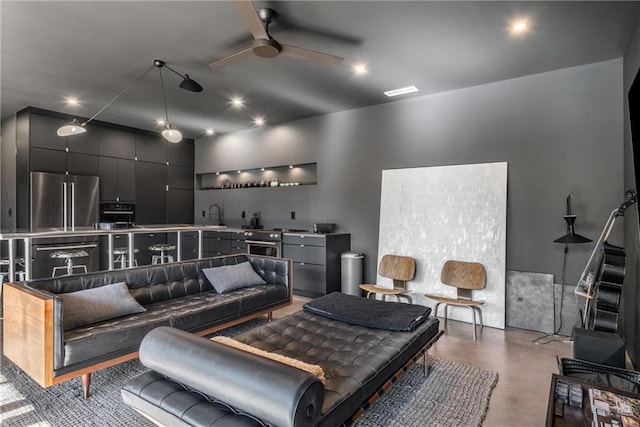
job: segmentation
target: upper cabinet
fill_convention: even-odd
[[[32,114],[29,123],[29,132],[30,146],[34,147],[65,151],[66,149],[66,138],[57,135],[57,129],[67,123],[67,120],[57,118],[38,114]]]
[[[16,181],[14,185],[19,215],[27,220],[17,222],[28,224],[29,208],[29,172],[34,171],[100,176],[100,201],[136,202],[136,219],[139,224],[193,223],[194,169],[194,140],[186,139],[176,144],[168,143],[160,134],[98,121],[88,124],[86,133],[65,137],[58,137],[57,129],[70,121],[72,117],[64,114],[30,107],[17,113],[20,123],[16,127]]]
[[[101,156],[105,156],[129,159],[133,160],[135,157],[135,134],[122,130],[107,128],[101,128],[99,146],[99,153]]]
[[[194,167],[194,142],[190,140],[183,140],[181,143],[175,144],[168,143],[168,159],[169,165],[177,166]]]
[[[136,160],[154,163],[167,164],[167,147],[168,143],[159,135],[155,135],[135,134],[135,152]]]
[[[101,128],[90,124],[87,127],[87,132],[82,134],[67,137],[67,150],[71,153],[77,153],[93,155],[98,155],[100,151],[100,147],[99,147]]]

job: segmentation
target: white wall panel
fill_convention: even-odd
[[[474,292],[474,299],[486,299],[483,313],[485,325],[500,328],[505,327],[505,278],[507,179],[507,162],[385,170],[382,173],[382,184],[379,231],[378,260],[386,253],[411,256],[417,260],[416,276],[409,284],[414,302],[433,306],[433,302],[424,297],[423,293],[440,293],[455,296],[455,289],[444,285],[439,281],[441,268],[446,260],[452,259],[481,262],[487,271],[487,285],[485,289]],[[450,318],[470,322],[471,314],[468,309],[451,307],[449,311]],[[391,280],[378,276],[378,283],[384,286],[392,287]]]

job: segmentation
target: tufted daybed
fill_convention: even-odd
[[[5,284],[3,292],[4,328],[4,354],[40,385],[47,387],[82,375],[85,398],[88,394],[91,372],[137,357],[140,343],[148,332],[160,326],[169,326],[202,335],[266,314],[270,317],[273,310],[292,304],[291,261],[286,259],[249,255],[232,255],[198,260],[35,280],[18,284]],[[68,310],[72,303],[68,300],[82,294],[76,291],[103,292],[112,287],[124,288],[125,295],[99,299],[96,307],[89,305],[89,311],[101,311],[100,302],[121,304],[121,300],[130,298],[136,312],[87,324],[69,323],[72,317]],[[261,283],[247,287],[237,283],[237,287],[218,294],[202,270],[211,268],[216,272],[250,265],[254,268],[248,267]]]
[[[123,401],[159,425],[184,426],[339,426],[357,419],[397,377],[420,357],[424,357],[426,375],[426,352],[441,335],[438,319],[430,316],[410,332],[394,331],[361,326],[315,314],[305,309],[237,336],[236,340],[262,350],[321,367],[327,380],[324,384],[315,375],[292,366],[174,329],[161,327],[146,336],[140,348],[140,360],[150,371],[132,380],[122,388]],[[399,308],[408,304],[378,302]]]

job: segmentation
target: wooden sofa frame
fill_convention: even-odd
[[[53,345],[53,299],[41,293],[14,283],[3,283],[3,310],[4,316],[3,325],[4,355],[42,387],[46,388],[51,386],[80,376],[82,381],[83,397],[88,398],[92,372],[119,364],[138,357],[137,351],[107,360],[56,376],[54,376]],[[289,298],[287,303],[281,304],[193,333],[201,337],[264,315],[271,321],[273,311],[291,305],[293,296],[293,270],[289,268]]]

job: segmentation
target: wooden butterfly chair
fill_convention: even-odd
[[[436,317],[440,304],[444,304],[444,318],[446,324],[448,306],[450,305],[469,308],[472,313],[473,335],[473,340],[476,341],[476,314],[478,314],[481,329],[483,326],[481,306],[486,302],[472,299],[472,291],[485,288],[486,281],[486,271],[482,264],[475,262],[470,262],[450,260],[445,262],[441,272],[441,282],[446,285],[451,286],[456,288],[457,293],[456,297],[453,297],[440,294],[425,294],[426,297],[435,301],[436,303],[432,314]]]
[[[372,284],[362,284],[358,286],[367,293],[366,297],[374,296],[378,294],[382,295],[382,299],[385,300],[387,295],[394,295],[398,300],[402,297],[407,299],[410,304],[413,302],[406,287],[406,282],[413,279],[415,275],[415,260],[411,257],[386,254],[382,258],[379,265],[378,273],[382,276],[393,280],[393,288],[383,287]]]

